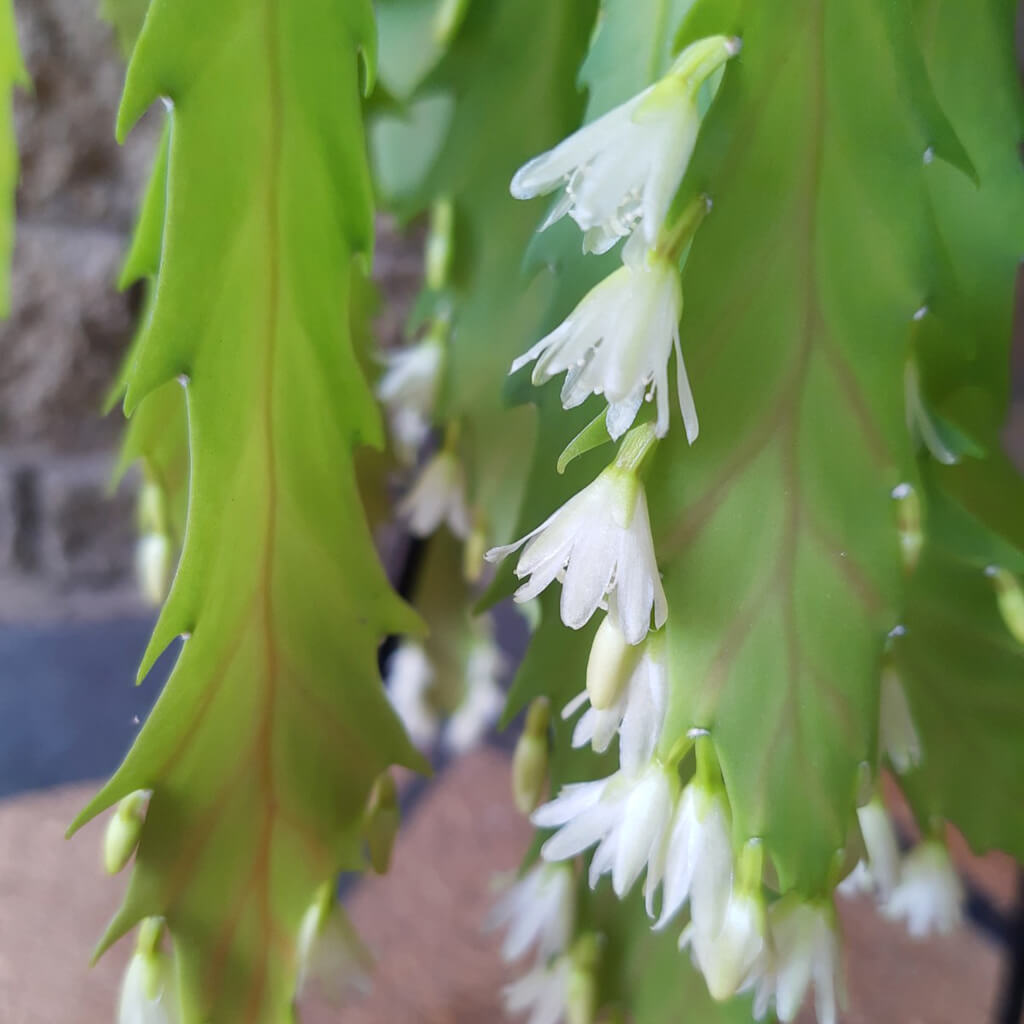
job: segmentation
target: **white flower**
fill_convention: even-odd
[[[668,695],[667,670],[661,638],[653,644],[654,635],[648,637],[632,664],[632,670],[612,702],[605,708],[589,706],[575,726],[572,737],[572,746],[577,748],[590,744],[597,753],[605,752],[617,731],[620,735],[619,762],[627,773],[635,773],[654,756],[664,722]],[[588,665],[588,688],[567,704],[562,712],[563,719],[569,718],[592,697],[590,684],[591,673]],[[591,656],[592,661],[603,631],[614,631],[622,636],[610,615],[599,629]]]
[[[697,41],[680,55],[668,74],[657,83],[576,132],[553,149],[527,163],[514,176],[510,189],[513,196],[522,199],[547,194],[564,185],[565,193],[555,205],[541,230],[568,213],[584,231],[584,251],[605,252],[639,223],[647,246],[653,247],[688,164],[695,145],[700,119],[696,101],[698,89],[708,75],[739,51],[738,41],[719,36]]]
[[[896,836],[886,808],[880,799],[876,797],[856,811],[865,846],[867,862],[861,861],[839,889],[845,895],[851,895],[864,890],[866,882],[869,889],[875,889],[882,899],[888,899],[900,877],[900,852]]]
[[[769,929],[773,956],[760,977],[754,1005],[755,1017],[760,1019],[773,1002],[778,1019],[786,1024],[794,1020],[810,985],[814,984],[817,1024],[837,1024],[837,1002],[842,999],[842,985],[839,938],[834,923],[834,911],[830,906],[809,904],[787,895],[769,910]]]
[[[296,947],[298,970],[297,988],[301,989],[311,981],[315,981],[331,1001],[339,1002],[350,996],[353,991],[365,994],[372,989],[371,974],[374,960],[360,939],[344,910],[335,902],[333,886],[323,887],[301,920]]]
[[[898,773],[903,774],[920,763],[922,756],[920,741],[902,682],[897,672],[889,665],[882,670],[880,696],[880,744]]]
[[[378,382],[375,393],[387,407],[389,423],[394,447],[400,458],[407,462],[414,461],[417,453],[430,432],[431,416],[435,408],[443,359],[443,345],[441,333],[433,330],[426,338],[410,348],[390,354],[387,358],[387,369]]]
[[[718,1001],[729,999],[739,991],[753,984],[763,970],[766,944],[765,912],[761,901],[752,895],[730,891],[718,927],[713,927],[695,917],[680,936],[679,949],[690,946],[695,964],[703,974],[711,996]]]
[[[908,933],[915,938],[922,938],[935,933],[948,934],[960,923],[962,916],[963,888],[944,844],[937,840],[926,840],[913,849],[903,860],[900,881],[882,908],[885,915],[891,919],[905,919]]]
[[[708,790],[695,780],[686,786],[677,804],[663,852],[651,862],[645,889],[648,913],[653,916],[654,893],[664,880],[662,911],[655,928],[661,928],[679,911],[689,897],[691,901],[691,919],[705,935],[714,936],[721,928],[731,896],[734,866],[729,811],[723,796]]]
[[[640,265],[623,265],[589,292],[563,323],[513,362],[510,373],[537,359],[532,375],[533,384],[541,384],[567,370],[561,393],[562,405],[568,409],[582,404],[591,394],[604,395],[609,404],[606,419],[608,434],[617,439],[631,426],[647,394],[657,399],[657,436],[665,436],[669,426],[668,361],[675,347],[677,395],[688,440],[692,444],[698,433],[698,419],[680,347],[679,328],[683,299],[678,270],[662,257],[650,251]]]
[[[861,895],[873,892],[875,888],[875,881],[865,860],[859,860],[852,871],[836,886],[836,890],[841,896],[851,899]]]
[[[505,659],[489,636],[482,636],[473,643],[467,661],[465,691],[461,701],[447,722],[444,735],[444,746],[455,755],[463,754],[478,745],[502,711],[505,701],[505,695],[498,681],[505,669]]]
[[[178,1024],[179,1019],[177,1003],[175,974],[172,959],[160,948],[164,925],[157,919],[149,918],[142,922],[136,949],[125,972],[118,1005],[118,1024]]]
[[[489,929],[508,927],[502,947],[502,956],[507,961],[518,960],[529,948],[534,947],[538,961],[543,962],[567,949],[575,924],[575,881],[572,870],[568,866],[540,863],[535,865],[505,892],[488,917],[486,925]]]
[[[415,536],[426,537],[435,531],[442,523],[446,523],[454,536],[463,539],[469,534],[470,525],[465,493],[465,480],[463,468],[457,456],[451,451],[440,451],[428,462],[413,487],[398,505],[399,515],[408,520],[409,529]]]
[[[387,690],[389,699],[415,746],[420,749],[429,748],[435,741],[439,727],[438,715],[428,700],[428,692],[434,680],[434,670],[423,648],[419,644],[403,643],[392,653],[387,672]]]
[[[564,786],[555,799],[537,809],[530,820],[540,828],[560,828],[541,848],[542,856],[549,861],[559,861],[575,856],[594,844],[598,845],[591,862],[589,880],[592,889],[603,873],[611,872],[613,889],[620,898],[628,892],[652,857],[656,857],[663,842],[673,805],[672,782],[663,766],[653,761],[636,775],[620,771],[604,779]]]
[[[649,631],[652,609],[656,628],[664,624],[667,616],[667,604],[656,563],[644,489],[633,473],[611,466],[529,534],[513,544],[489,550],[486,557],[491,561],[499,560],[526,544],[515,571],[518,577],[531,577],[514,594],[518,602],[531,600],[557,578],[562,579],[561,616],[564,623],[574,629],[581,628],[613,592],[619,625],[629,644],[639,643]]]
[[[506,1012],[510,1014],[530,1012],[528,1024],[557,1024],[566,1017],[569,984],[572,971],[572,960],[567,954],[549,963],[540,962],[523,977],[503,988],[502,996]]]
[[[443,358],[443,348],[438,336],[432,333],[415,345],[391,354],[387,358],[387,369],[378,382],[376,392],[380,400],[388,406],[399,406],[414,410],[428,419],[434,409],[437,395]]]

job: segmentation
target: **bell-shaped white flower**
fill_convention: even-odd
[[[904,774],[921,762],[922,754],[921,744],[902,681],[897,671],[887,664],[882,671],[880,689],[880,726],[879,743],[898,773]]]
[[[733,890],[728,893],[719,925],[715,927],[695,916],[679,938],[679,949],[690,947],[695,964],[703,975],[712,998],[719,1001],[725,1000],[751,985],[760,976],[764,966],[766,943],[765,910],[760,898],[752,894]]]
[[[416,344],[388,355],[386,370],[377,383],[376,394],[385,405],[403,407],[413,409],[425,417],[429,417],[435,408],[443,359],[443,344],[436,330]]]
[[[489,915],[486,924],[489,929],[507,928],[501,954],[506,961],[518,960],[529,949],[534,948],[538,961],[543,962],[568,948],[575,922],[575,880],[571,868],[565,865],[537,863],[504,893]]]
[[[118,1024],[178,1024],[177,991],[172,958],[161,949],[163,926],[159,920],[151,918],[142,921],[137,946],[125,972],[118,1005]]]
[[[900,880],[882,907],[884,914],[891,919],[904,919],[910,936],[921,938],[934,934],[948,934],[956,928],[962,919],[963,888],[944,843],[933,839],[918,844],[903,860]]]
[[[876,797],[857,810],[858,821],[864,841],[867,860],[859,862],[854,871],[838,888],[842,895],[850,896],[869,889],[874,889],[882,900],[887,899],[899,881],[901,869],[899,845],[888,813],[880,798]]]
[[[505,703],[505,694],[498,682],[506,668],[504,656],[488,634],[475,639],[468,654],[465,677],[465,691],[461,701],[448,720],[444,733],[443,742],[446,749],[457,755],[463,754],[477,746],[500,715]]]
[[[794,896],[785,896],[769,910],[770,945],[773,950],[771,962],[760,974],[754,1005],[755,1015],[759,1020],[773,1003],[779,1020],[787,1024],[793,1021],[812,983],[814,987],[817,1024],[837,1024],[838,1003],[842,1000],[843,987],[840,958],[840,944],[832,906],[807,903]]]
[[[509,1015],[529,1013],[527,1024],[557,1024],[567,1018],[569,990],[573,967],[570,956],[564,955],[550,962],[539,961],[526,975],[503,988],[502,997],[505,1010]]]
[[[339,1003],[350,997],[353,992],[364,994],[372,989],[371,973],[374,965],[372,956],[359,937],[347,914],[336,901],[333,886],[328,884],[321,887],[301,921],[296,946],[298,969],[298,986],[300,990],[310,982],[315,982],[331,1001]]]
[[[580,629],[613,593],[618,622],[629,644],[639,643],[649,630],[653,610],[655,628],[664,624],[667,616],[667,603],[657,567],[644,488],[633,472],[612,465],[535,529],[515,543],[487,551],[487,560],[498,561],[525,545],[515,571],[519,578],[530,577],[515,593],[515,599],[522,603],[535,597],[557,578],[562,579],[561,620],[571,628]]]
[[[387,691],[390,702],[404,725],[413,744],[421,750],[428,749],[435,742],[439,729],[439,717],[429,700],[429,692],[434,680],[434,670],[423,647],[414,643],[403,643],[393,652],[387,668]]]
[[[562,712],[563,719],[569,718],[590,700],[591,704],[577,722],[572,735],[572,747],[589,745],[599,754],[607,749],[616,733],[620,733],[619,764],[626,772],[635,773],[653,757],[664,724],[668,695],[667,667],[662,634],[650,634],[640,647],[628,645],[613,616],[609,615],[596,634],[588,666],[587,688],[565,706]],[[595,706],[595,680],[618,671],[625,676],[606,702],[596,697],[599,706]],[[628,673],[621,673],[623,660]]]
[[[412,488],[399,504],[397,509],[400,516],[406,519],[411,533],[419,537],[428,537],[445,522],[454,536],[464,540],[470,532],[470,518],[466,502],[464,469],[456,454],[452,451],[441,450],[427,463]]]
[[[511,373],[536,359],[531,381],[538,385],[566,371],[560,399],[566,409],[580,405],[592,394],[604,395],[609,405],[605,423],[612,438],[619,438],[632,424],[646,396],[657,400],[656,434],[660,437],[668,433],[669,421],[668,363],[674,347],[676,358],[676,390],[688,441],[692,444],[698,433],[698,418],[681,351],[678,328],[684,302],[678,270],[669,260],[651,250],[635,265],[625,264],[606,278],[585,296],[565,321],[512,363]]]
[[[443,361],[445,324],[439,323],[423,340],[410,347],[391,354],[387,357],[387,368],[377,384],[376,393],[387,409],[389,425],[394,449],[404,462],[413,462],[430,431],[431,417],[435,409]]]
[[[659,884],[664,883],[661,914],[655,927],[660,929],[679,911],[687,899],[691,899],[691,919],[706,936],[714,937],[721,929],[732,894],[734,866],[729,811],[724,794],[709,790],[698,780],[686,785],[676,806],[663,852],[654,860],[648,871],[645,889],[648,913],[653,916],[654,895]]]
[[[700,120],[696,93],[706,78],[739,50],[739,40],[718,36],[697,41],[682,53],[662,80],[585,126],[550,151],[528,162],[514,176],[510,189],[513,196],[522,200],[565,188],[546,221],[544,228],[568,213],[584,232],[584,251],[605,252],[639,223],[645,240],[652,248],[688,165],[696,141]]]
[[[592,889],[603,873],[611,872],[613,889],[620,898],[628,892],[651,859],[658,856],[672,812],[674,782],[662,764],[652,762],[635,775],[620,771],[604,779],[565,786],[555,799],[537,809],[530,820],[539,827],[560,829],[542,846],[541,855],[550,862],[573,857],[597,843],[590,867],[589,880]]]

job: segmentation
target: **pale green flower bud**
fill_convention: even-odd
[[[141,836],[148,800],[148,793],[144,791],[137,791],[122,800],[108,823],[104,838],[103,853],[103,861],[106,872],[111,875],[119,873],[128,863],[133,855]]]
[[[991,579],[995,589],[1000,613],[1011,635],[1020,643],[1024,644],[1024,594],[1018,581],[1014,575],[1006,570],[996,566],[991,566],[986,569],[986,575]]]
[[[550,719],[550,705],[547,698],[541,697],[534,700],[529,709],[523,732],[517,742],[513,758],[512,775],[514,802],[519,812],[528,815],[539,805],[547,780],[549,755],[548,744],[548,730]]]
[[[892,490],[892,496],[897,502],[897,522],[900,546],[904,568],[910,573],[917,567],[924,541],[922,526],[921,505],[918,494],[910,484],[902,483]]]
[[[444,198],[436,201],[432,207],[430,227],[425,249],[425,276],[428,289],[437,291],[445,287],[449,279],[453,248],[454,216],[454,208],[450,199]]]
[[[442,46],[447,46],[451,43],[458,31],[464,19],[468,9],[470,0],[442,0],[434,19],[433,32],[435,41]]]
[[[597,1011],[597,970],[600,958],[599,938],[591,932],[578,938],[570,953],[570,968],[567,981],[566,1004],[566,1017],[568,1024],[593,1024]]]
[[[641,656],[642,645],[630,645],[612,616],[607,615],[595,635],[588,660],[586,675],[586,687],[592,708],[599,710],[608,710],[618,701]]]
[[[400,814],[397,797],[397,789],[393,776],[386,770],[377,779],[372,789],[368,803],[364,831],[371,864],[376,873],[384,874],[388,871],[395,841],[400,826]]]

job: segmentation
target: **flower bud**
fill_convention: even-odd
[[[474,522],[463,550],[463,574],[468,583],[475,584],[480,580],[485,564],[484,556],[487,549],[487,540],[484,529],[478,522]]]
[[[591,706],[598,710],[607,710],[618,701],[642,653],[642,645],[630,645],[611,615],[607,615],[595,635],[588,660],[586,676],[586,686]]]
[[[882,668],[880,695],[880,724],[879,741],[881,747],[899,774],[905,774],[920,763],[922,758],[921,744],[900,674],[890,659],[886,658]]]
[[[360,939],[347,914],[337,902],[333,883],[327,882],[318,889],[300,924],[296,947],[298,966],[298,987],[300,991],[310,979],[317,982],[331,1001],[342,1002],[354,991],[367,992],[371,987],[370,975],[374,965],[373,957]]]
[[[991,580],[995,589],[1000,613],[1011,635],[1020,643],[1024,644],[1024,594],[1016,577],[1005,569],[995,566],[991,566],[986,569],[986,574]]]
[[[371,864],[375,873],[384,874],[388,871],[394,844],[400,824],[400,814],[397,797],[397,789],[393,777],[389,771],[384,771],[375,782],[368,801],[364,832]]]
[[[525,815],[530,814],[540,802],[547,779],[549,754],[548,747],[548,730],[550,719],[550,705],[547,698],[541,697],[534,700],[529,709],[524,729],[517,742],[513,758],[512,775],[514,801],[518,810]]]
[[[917,567],[924,541],[922,526],[921,505],[917,491],[908,483],[900,483],[891,493],[897,504],[897,522],[901,552],[904,568],[909,573]]]
[[[144,598],[150,605],[159,606],[166,597],[170,581],[171,560],[172,556],[170,538],[164,533],[149,533],[140,537],[137,543],[135,557],[135,568],[137,581]]]
[[[126,970],[120,995],[118,1017],[119,1024],[178,1024],[176,985],[172,958],[161,949],[164,927],[161,918],[147,918],[141,923],[135,952]]]
[[[566,1017],[568,1024],[593,1024],[597,1010],[597,971],[600,955],[598,937],[591,932],[580,937],[574,944],[570,954],[570,968],[567,982],[566,1003]]]
[[[147,792],[139,790],[133,793],[121,801],[108,823],[104,838],[103,853],[103,861],[106,872],[111,875],[119,873],[129,862],[138,844],[144,823],[148,797]]]
[[[447,46],[451,43],[458,31],[469,7],[469,0],[442,0],[435,16],[433,26],[433,35],[436,42],[442,46]]]
[[[430,227],[425,249],[425,273],[427,288],[438,292],[448,284],[452,257],[453,243],[454,209],[450,198],[437,199],[432,208]]]

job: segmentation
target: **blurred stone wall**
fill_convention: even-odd
[[[159,127],[155,119],[145,121],[120,148],[112,136],[123,71],[110,29],[97,19],[93,0],[15,0],[19,37],[33,88],[15,98],[15,122],[23,166],[18,194],[11,316],[0,333],[0,620],[109,614],[138,605],[131,573],[133,508],[130,482],[109,494],[113,457],[121,424],[119,412],[103,418],[102,405],[131,334],[138,295],[118,293],[114,283],[131,228],[136,197],[144,183]]]

